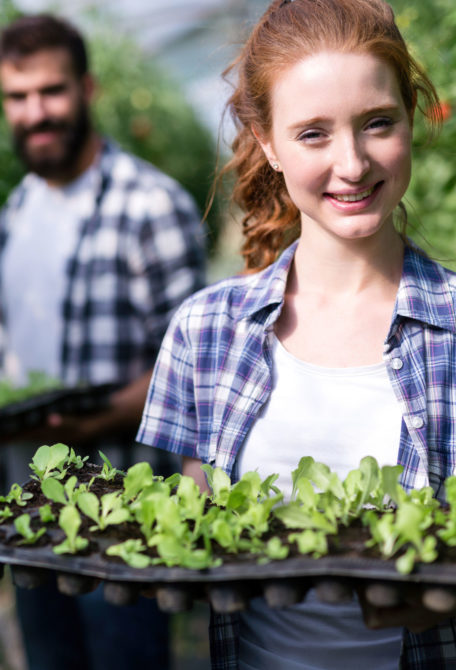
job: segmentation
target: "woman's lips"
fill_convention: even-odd
[[[373,200],[376,196],[383,183],[382,181],[358,191],[342,193],[325,193],[324,196],[332,205],[344,211],[350,211],[362,209],[370,205]]]

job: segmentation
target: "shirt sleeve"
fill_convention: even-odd
[[[198,433],[194,378],[194,369],[191,349],[181,328],[180,310],[173,319],[164,340],[154,369],[138,434],[136,440],[147,445],[163,449],[172,453],[197,458]]]

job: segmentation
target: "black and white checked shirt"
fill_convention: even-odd
[[[204,253],[203,230],[199,215],[191,198],[181,186],[153,166],[127,153],[110,141],[105,140],[96,168],[97,176],[96,196],[93,214],[81,223],[77,245],[67,267],[65,297],[62,305],[63,335],[61,346],[61,378],[68,386],[83,381],[93,384],[110,383],[127,383],[152,367],[164,333],[172,314],[182,300],[204,285]],[[27,195],[27,176],[11,195],[0,216],[0,256],[14,230],[14,219]],[[7,344],[8,326],[3,317],[0,284],[0,371]]]

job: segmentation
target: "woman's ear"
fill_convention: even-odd
[[[259,144],[272,168],[276,171],[281,171],[280,165],[277,159],[271,142],[265,139],[258,129],[251,125],[251,130],[255,138]]]

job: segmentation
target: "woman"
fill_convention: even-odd
[[[408,53],[389,6],[381,0],[280,0],[273,2],[252,33],[234,66],[239,77],[229,105],[237,126],[230,168],[238,172],[234,198],[244,209],[246,275],[222,282],[194,296],[180,309],[164,341],[146,405],[138,440],[183,455],[183,470],[206,488],[200,462],[222,466],[234,479],[254,468],[264,476],[277,471],[282,489],[290,490],[290,474],[302,455],[311,455],[344,475],[369,453],[382,464],[398,462],[404,466],[402,484],[408,489],[430,483],[439,496],[441,483],[455,469],[455,398],[452,390],[455,374],[455,276],[412,248],[405,236],[406,215],[401,200],[409,184],[413,119],[421,95],[427,108],[440,109],[432,83]],[[364,605],[365,627],[358,600],[339,607],[320,604],[311,593],[302,604],[279,611],[269,610],[259,598],[239,618],[214,617],[212,654],[214,668],[305,670],[362,667],[388,670],[403,668],[456,667],[456,647],[451,621],[441,621],[417,603],[379,612]]]

